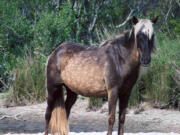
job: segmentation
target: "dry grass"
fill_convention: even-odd
[[[169,39],[166,37],[158,37],[158,47],[156,52],[153,56],[152,61],[152,63],[148,73],[141,78],[134,89],[131,98],[131,102],[130,100],[131,105],[136,105],[143,101],[147,101],[157,105],[166,104],[173,107],[178,107],[179,104],[180,106],[180,84],[178,80],[179,76],[178,71],[179,71],[180,61],[180,55],[179,50],[180,52],[180,45],[179,47],[180,41],[178,40],[173,40]]]
[[[40,102],[45,100],[46,95],[45,76],[45,65],[39,61],[31,58],[32,57],[26,57],[21,61],[13,72],[14,77],[14,81],[12,86],[10,87],[9,94],[9,98],[13,103],[18,105],[31,104],[35,102]]]

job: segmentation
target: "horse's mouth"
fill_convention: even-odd
[[[141,64],[141,66],[146,67],[150,67],[150,63],[148,64]]]

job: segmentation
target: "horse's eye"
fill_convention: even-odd
[[[141,40],[143,40],[146,39],[144,40],[148,39],[147,35],[143,34],[138,34],[138,38]]]

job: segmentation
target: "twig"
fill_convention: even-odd
[[[115,27],[118,28],[119,28],[125,25],[132,17],[132,15],[134,11],[134,9],[132,10],[131,11],[126,19],[123,23],[118,25],[118,26]]]
[[[96,22],[98,17],[99,12],[103,5],[104,1],[103,0],[95,10],[95,14],[91,24],[89,26],[88,30],[90,41],[89,39],[91,46],[93,44],[92,41],[92,33],[95,27]]]
[[[180,3],[176,0],[175,1],[180,7]]]
[[[22,114],[22,112],[14,115],[5,115],[0,118],[0,120],[4,119],[5,118],[13,118],[17,120],[21,120],[17,118],[18,116]]]
[[[93,29],[95,25],[98,15],[99,8],[96,8],[95,13],[95,15],[92,22],[89,27],[88,31],[91,32]]]
[[[150,0],[148,1],[144,4],[140,4],[142,5],[138,8],[133,7],[135,8],[133,9],[132,9],[129,7],[131,10],[131,11],[125,21],[121,24],[115,27],[118,28],[119,28],[123,26],[131,19],[133,15],[138,16],[136,15],[140,14],[141,11],[148,5],[150,5],[148,4],[152,1]],[[135,4],[135,3],[134,2],[134,4]]]
[[[93,20],[88,29],[88,31],[90,38],[89,36],[90,40],[90,44],[92,45],[92,41],[93,43],[92,38],[92,32],[94,28],[98,15],[98,11],[99,11],[97,7],[95,11],[95,15],[93,19]]]
[[[8,90],[8,87],[0,77],[0,81]]]
[[[79,37],[80,31],[80,23],[81,15],[80,17],[81,12],[82,4],[80,6],[77,2],[77,7],[78,13],[77,18],[78,16],[76,23],[77,21],[77,28],[76,37],[76,41]]]
[[[172,0],[170,2],[170,6],[165,18],[165,23],[167,21],[169,14],[172,8]]]
[[[165,18],[165,21],[164,21],[167,26],[168,33],[170,34],[170,32],[167,22],[169,15],[170,12],[172,8],[172,0],[170,2],[170,6]]]

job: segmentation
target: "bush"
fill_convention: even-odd
[[[172,40],[168,38],[161,35],[159,35],[158,38],[158,47],[156,52],[152,58],[152,61],[151,66],[148,73],[141,78],[138,82],[132,93],[130,103],[132,105],[136,105],[143,101],[147,100],[152,102],[154,104],[159,104],[157,105],[165,104],[170,105],[174,107],[177,107],[180,103],[180,83],[178,82],[177,75],[180,71],[179,67],[180,65],[180,54],[179,52],[180,48],[179,44],[180,40]]]
[[[98,108],[102,107],[103,101],[103,99],[102,98],[98,98],[93,97],[89,98],[89,103],[88,108],[93,110],[97,110]]]
[[[33,35],[32,29],[30,23],[30,21],[26,19],[26,17],[21,15],[21,12],[19,8],[18,9],[19,1],[13,1],[9,2],[2,0],[1,2],[0,9],[1,13],[3,13],[1,17],[0,28],[0,35],[1,41],[0,46],[3,48],[0,48],[4,53],[8,53],[13,54],[17,56],[22,55],[23,52],[26,46],[27,47],[29,45],[32,39]],[[12,10],[9,10],[10,9]]]
[[[46,12],[42,14],[34,29],[35,29],[34,40],[35,48],[37,48],[41,50],[41,52],[47,55],[48,54],[53,50],[61,43],[67,40],[69,41],[73,40],[71,38],[73,34],[72,33],[73,24],[75,21],[75,17],[71,9],[71,5],[69,4],[64,4],[61,10],[60,10],[55,13],[46,13]]]
[[[47,0],[44,1],[38,0],[34,2],[17,0],[7,2],[6,0],[2,0],[0,6],[0,14],[1,18],[0,25],[0,80],[0,92],[9,90],[9,81],[11,81],[11,73],[14,68],[18,68],[19,61],[17,61],[17,57],[23,57],[27,53],[34,57],[34,52],[40,51],[45,55],[49,55],[50,52],[55,49],[57,45],[58,45],[66,40],[71,40],[72,35],[72,31],[74,20],[74,14],[71,8],[71,4],[63,4],[62,9],[55,10],[51,2]]]
[[[21,12],[18,6],[20,2],[19,0],[15,1],[11,1],[1,0],[0,9],[0,14],[1,18],[0,25],[0,81],[0,91],[6,92],[9,87],[12,80],[11,79],[11,74],[10,72],[12,71],[16,64],[16,58],[20,56],[23,56],[26,50],[32,39],[32,32],[30,23],[26,18],[26,17],[21,15]]]
[[[32,58],[28,56],[23,59],[20,59],[19,62],[18,66],[14,69],[13,73],[14,77],[14,81],[12,87],[10,88],[9,95],[12,102],[19,105],[32,103],[37,102],[41,102],[45,100],[46,96],[45,75],[45,64],[36,59],[32,59]]]
[[[180,28],[179,8],[176,2],[172,2],[172,7],[169,12],[168,0],[162,0],[155,4],[142,5],[145,2],[124,1],[115,0],[114,2],[108,1],[86,1],[84,4],[84,1],[69,1],[67,2],[63,1],[37,0],[33,1],[23,0],[13,0],[9,1],[5,0],[1,0],[0,9],[0,88],[0,92],[5,91],[11,87],[17,89],[17,92],[28,94],[21,87],[29,91],[31,96],[26,99],[31,100],[39,99],[34,94],[34,89],[43,89],[43,85],[38,87],[35,83],[37,81],[44,81],[42,80],[38,80],[32,73],[36,71],[42,70],[44,65],[42,61],[36,58],[36,52],[40,52],[46,56],[61,43],[66,41],[71,42],[83,42],[89,44],[90,37],[93,43],[97,42],[108,35],[107,31],[111,31],[115,32],[122,31],[133,26],[128,23],[118,30],[115,26],[124,22],[130,12],[126,9],[127,5],[136,10],[132,14],[141,16],[144,18],[151,18],[159,14],[159,20],[156,26],[158,31],[161,31],[169,37],[179,38]],[[140,102],[148,99],[155,103],[169,103],[176,107],[180,99],[179,98],[179,69],[180,63],[179,56],[179,40],[175,40],[165,39],[165,36],[159,36],[159,47],[157,52],[153,57],[153,61],[149,73],[141,78],[132,92],[130,103],[136,105]],[[14,98],[18,102],[27,98],[22,94],[15,94]],[[28,81],[34,86],[31,91],[27,83],[23,85],[23,81]],[[94,99],[90,100],[90,104],[99,103]],[[33,57],[22,58],[27,53]],[[33,64],[28,64],[31,60],[35,63],[33,68]],[[22,59],[17,61],[17,57]],[[11,73],[13,70],[14,78]],[[92,30],[90,29],[92,25]],[[26,59],[31,59],[30,61]]]

